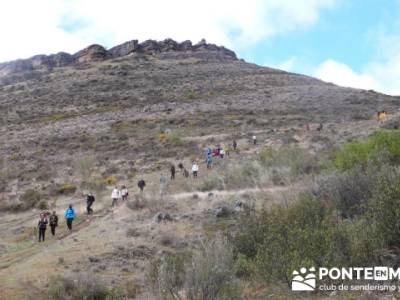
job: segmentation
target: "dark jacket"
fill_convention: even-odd
[[[40,219],[38,223],[38,228],[41,229],[46,229],[46,226],[48,223],[47,219]]]
[[[138,182],[138,187],[141,188],[145,187],[146,184],[144,180],[143,179]]]
[[[88,195],[87,198],[87,203],[89,204],[93,204],[91,203],[95,202],[95,197],[92,195]]]
[[[58,225],[58,216],[56,215],[50,215],[49,221],[49,225],[52,227],[57,227]]]

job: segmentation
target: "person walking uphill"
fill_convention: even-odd
[[[95,198],[92,193],[89,193],[87,196],[87,215],[89,215],[93,213],[93,209],[91,208],[94,202],[95,202]]]
[[[41,215],[40,213],[40,218],[38,222],[39,238],[39,242],[43,241],[44,243],[45,239],[45,233],[48,222],[48,221],[45,215],[42,213]]]
[[[170,170],[171,176],[171,180],[174,180],[175,179],[175,175],[176,171],[175,165],[171,165]]]
[[[67,226],[70,231],[72,230],[72,223],[76,216],[75,210],[73,208],[71,203],[68,208],[66,210],[64,214],[66,220]]]
[[[112,201],[112,203],[111,207],[113,207],[117,205],[117,202],[120,197],[121,194],[119,189],[118,189],[116,185],[111,194]]]
[[[121,189],[121,195],[122,201],[126,201],[128,198],[129,193],[128,190],[124,184]]]
[[[145,181],[142,179],[138,181],[138,186],[141,192],[143,192],[144,188],[146,185]]]
[[[197,178],[198,176],[199,167],[197,163],[195,162],[193,162],[192,169],[193,178]]]
[[[49,227],[50,225],[52,235],[55,236],[55,230],[58,225],[58,217],[55,211],[52,211],[54,212],[50,215],[49,222]]]

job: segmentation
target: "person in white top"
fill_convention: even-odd
[[[253,135],[252,140],[253,138],[253,144],[256,145],[257,143],[257,139],[256,135]]]
[[[112,200],[112,207],[116,206],[117,204],[118,199],[121,197],[121,193],[119,189],[118,189],[116,185],[112,192],[111,196]]]
[[[128,196],[129,195],[128,190],[124,184],[121,189],[121,197],[122,201],[123,201],[127,200]]]
[[[220,158],[222,158],[223,159],[225,155],[225,151],[223,147],[220,149]]]
[[[193,178],[197,178],[198,174],[199,168],[198,164],[195,162],[193,162],[192,169]]]

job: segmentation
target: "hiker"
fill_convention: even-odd
[[[66,220],[67,226],[70,231],[72,230],[72,223],[76,216],[75,211],[72,206],[72,204],[70,204],[68,208],[66,210],[64,215]]]
[[[87,204],[87,215],[89,215],[93,213],[93,209],[91,208],[94,202],[95,202],[95,198],[90,191],[87,195],[87,200],[86,198]]]
[[[197,178],[198,176],[199,167],[197,163],[195,162],[193,162],[192,169],[193,178]]]
[[[163,195],[165,190],[167,186],[167,178],[163,175],[165,174],[161,174],[160,179],[160,195]]]
[[[225,150],[222,146],[220,149],[220,158],[223,159],[225,155]]]
[[[51,233],[54,237],[55,235],[55,230],[58,225],[58,217],[56,213],[56,211],[52,211],[54,212],[50,215],[49,221],[49,225],[51,229]]]
[[[207,169],[210,169],[208,170],[212,169],[213,160],[212,155],[208,155],[210,156],[207,156],[206,162],[207,166]]]
[[[111,193],[112,203],[111,207],[113,207],[117,205],[117,202],[120,197],[121,193],[119,189],[115,186]]]
[[[170,170],[171,176],[171,180],[174,180],[175,178],[176,168],[175,170],[175,165],[171,165]]]
[[[185,169],[183,169],[183,175],[186,179],[187,178],[190,176],[189,171],[188,171]]]
[[[255,145],[257,144],[257,139],[256,135],[253,135],[252,138],[254,146]]]
[[[40,216],[40,218],[38,222],[39,236],[39,242],[43,241],[44,243],[45,239],[45,233],[48,222],[48,221],[44,213],[41,213]]]
[[[237,144],[236,140],[233,140],[232,147],[233,145],[233,150],[236,151],[237,149]]]
[[[128,198],[129,193],[128,190],[124,184],[121,188],[121,195],[122,201],[126,201]]]
[[[144,188],[146,185],[145,181],[142,179],[138,181],[138,186],[141,192],[143,192]]]

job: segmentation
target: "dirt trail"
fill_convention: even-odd
[[[224,196],[222,197],[240,195],[251,193],[269,192],[270,193],[276,192],[280,192],[284,191],[288,189],[288,187],[276,186],[277,187],[263,188],[250,188],[235,190],[213,190],[205,192],[198,191],[178,193],[176,194],[168,195],[172,198],[177,200],[191,197],[195,196],[201,199],[212,196]]]

